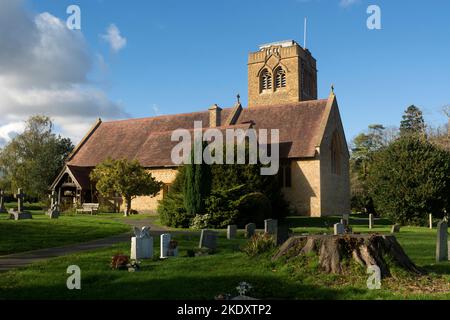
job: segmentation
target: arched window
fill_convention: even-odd
[[[341,147],[339,134],[336,130],[333,134],[331,144],[331,170],[332,174],[340,175],[341,173]]]
[[[286,87],[286,74],[284,70],[280,67],[279,67],[276,72],[276,88],[282,88]]]
[[[261,86],[261,92],[265,90],[269,90],[272,89],[272,77],[270,73],[266,68],[261,74],[260,78]]]

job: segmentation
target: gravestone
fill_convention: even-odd
[[[169,246],[167,254],[170,257],[177,257],[178,255],[179,250],[178,249],[178,242],[174,240],[171,240],[169,244]]]
[[[17,211],[12,209],[9,213],[10,213],[10,219],[19,220],[28,219],[32,219],[32,217],[31,213],[27,212],[24,211],[24,205],[23,205],[25,194],[23,193],[21,188],[18,188],[18,193],[13,196],[18,200],[18,207]]]
[[[277,235],[277,245],[280,245],[287,241],[291,235],[291,231],[287,226],[283,225],[282,225],[278,228]]]
[[[135,236],[131,238],[131,252],[130,257],[132,260],[149,259],[153,258],[153,239],[150,235],[150,227],[143,227],[140,229],[134,226],[134,232]]]
[[[265,225],[265,230],[264,228],[265,233],[269,234],[274,235],[276,236],[278,231],[278,221],[274,219],[268,219],[264,221]]]
[[[341,235],[345,233],[345,225],[341,223],[337,223],[335,224],[334,225],[334,235]]]
[[[432,214],[429,214],[429,229],[433,229],[433,219]]]
[[[51,204],[50,208],[47,213],[47,214],[50,218],[51,219],[55,219],[59,218],[60,213],[59,210],[58,197],[55,191],[56,190],[53,190],[51,196],[50,194]]]
[[[250,223],[245,226],[245,236],[246,238],[250,238],[255,234],[256,226],[254,223]]]
[[[343,223],[345,226],[349,225],[349,214],[347,213],[345,213],[342,215]]]
[[[0,213],[7,213],[7,211],[4,205],[4,191],[0,189]]]
[[[391,229],[391,233],[396,233],[400,232],[400,230],[401,226],[397,224],[396,224],[394,225],[393,225]]]
[[[373,229],[374,225],[374,218],[373,214],[369,214],[369,229]]]
[[[171,240],[171,235],[169,234],[161,234],[160,239],[160,257],[161,259],[165,259],[168,258],[169,248]]]
[[[236,238],[237,230],[237,226],[235,225],[228,225],[227,230],[227,239],[230,240]]]
[[[448,261],[448,225],[446,221],[440,221],[437,226],[437,233],[436,254],[436,262],[447,261]]]
[[[205,248],[209,249],[214,250],[217,248],[217,233],[213,231],[204,229],[201,231],[201,235],[199,244],[199,248]]]

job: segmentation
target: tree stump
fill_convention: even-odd
[[[382,278],[390,276],[390,270],[385,259],[386,257],[398,266],[412,273],[420,275],[425,274],[425,271],[415,265],[406,254],[393,235],[369,235],[349,234],[336,236],[330,235],[316,235],[291,237],[282,245],[272,259],[274,261],[282,257],[290,258],[313,253],[319,256],[319,263],[325,272],[330,273],[341,274],[343,271],[342,263],[344,259],[353,259],[360,265],[365,268],[376,264],[380,269]]]

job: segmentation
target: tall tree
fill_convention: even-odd
[[[163,185],[161,182],[155,180],[155,178],[142,167],[137,160],[129,161],[125,159],[121,160],[117,160],[107,159],[92,171],[90,176],[91,180],[96,182],[96,187],[100,194],[107,198],[117,194],[122,196],[126,205],[124,216],[129,216],[131,211],[131,204],[133,199],[139,196],[154,196],[159,193]]]
[[[414,105],[411,105],[406,109],[402,118],[403,118],[400,125],[400,131],[401,135],[421,135],[425,134],[425,123],[422,112],[419,108]]]
[[[40,115],[36,115],[29,118],[26,122],[24,133],[18,135],[7,144],[0,152],[0,170],[2,173],[2,185],[8,188],[12,192],[19,188],[23,188],[27,194],[37,198],[42,198],[46,193],[49,185],[64,165],[65,160],[74,147],[70,139],[61,137],[53,133],[53,123],[49,117]]]
[[[192,151],[191,156],[191,163],[185,166],[184,196],[184,203],[188,215],[200,214],[204,212],[205,200],[209,195],[211,191],[211,167],[203,162],[200,164],[194,164],[194,155]]]

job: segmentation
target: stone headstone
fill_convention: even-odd
[[[277,237],[277,245],[280,245],[287,241],[289,239],[291,230],[287,227],[288,226],[283,225],[278,228]]]
[[[59,218],[60,213],[59,210],[58,197],[55,191],[56,190],[53,190],[51,196],[50,194],[51,203],[50,208],[47,213],[47,214],[50,218],[51,219],[55,219]]]
[[[449,256],[448,253],[448,225],[446,221],[440,221],[437,226],[437,233],[436,254],[436,262],[447,261]]]
[[[214,250],[217,248],[217,233],[213,231],[205,229],[201,231],[201,235],[199,244],[199,248],[205,248],[209,249]]]
[[[349,225],[349,215],[348,213],[344,213],[342,216],[344,226],[345,225]]]
[[[373,229],[374,225],[374,216],[373,214],[369,214],[369,229]]]
[[[227,230],[227,239],[231,240],[232,239],[236,238],[237,232],[237,226],[235,225],[228,225]]]
[[[131,251],[130,258],[134,260],[149,259],[153,258],[153,238],[151,237],[149,232],[150,228],[148,227],[144,227],[140,229],[136,227],[134,229],[135,236],[131,238]]]
[[[341,235],[345,233],[345,225],[341,223],[337,223],[335,224],[334,225],[334,235]]]
[[[10,219],[19,220],[28,219],[32,219],[32,217],[31,213],[27,212],[24,211],[24,202],[25,194],[23,193],[21,188],[19,188],[17,194],[15,194],[15,197],[18,201],[18,208],[16,212],[16,210],[12,210],[8,213],[10,213]]]
[[[165,259],[168,258],[168,253],[171,239],[171,235],[169,234],[161,234],[160,239],[160,257],[161,259]]]
[[[246,238],[250,238],[255,234],[256,226],[254,223],[250,223],[245,226],[245,236]]]
[[[433,219],[432,214],[429,214],[429,229],[433,229]]]
[[[264,228],[265,233],[273,235],[276,235],[278,231],[278,221],[274,219],[268,219],[264,221],[265,225],[265,230]]]
[[[4,191],[0,189],[0,213],[7,213],[7,211],[4,205]]]
[[[393,225],[391,229],[391,233],[396,233],[400,232],[400,230],[401,226],[397,224],[396,224],[394,225]]]
[[[178,255],[179,250],[178,249],[178,242],[174,240],[171,240],[169,244],[169,247],[167,255],[170,257],[177,257]]]

